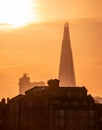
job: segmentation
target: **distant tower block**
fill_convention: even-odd
[[[19,86],[19,94],[24,94],[26,90],[27,91],[29,89],[30,89],[36,86],[45,86],[45,82],[42,81],[38,82],[30,82],[30,77],[27,76],[27,73],[25,73],[22,75],[24,76],[19,79],[19,84],[18,82]]]
[[[73,87],[71,86],[75,87],[76,86],[75,75],[74,70],[73,59],[71,45],[70,39],[69,28],[68,23],[65,23],[64,27],[64,31],[62,43],[61,55],[60,60],[59,75],[58,79],[60,80],[60,86],[68,86]]]
[[[19,79],[19,94],[23,94],[27,89],[31,89],[29,88],[30,80],[30,79],[27,75],[27,73],[24,73],[22,78]]]

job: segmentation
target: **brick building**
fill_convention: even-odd
[[[102,105],[96,104],[92,96],[87,94],[87,91],[85,87],[59,87],[59,80],[54,79],[56,80],[49,80],[48,82],[48,86],[36,87],[26,91],[24,95],[19,95],[10,100],[8,104],[9,104],[10,112],[10,130],[101,130],[102,126],[102,114],[100,114],[102,111]]]
[[[0,103],[0,130],[9,130],[9,108],[8,104],[7,104],[5,99],[3,98]]]

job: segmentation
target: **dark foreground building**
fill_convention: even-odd
[[[3,98],[0,103],[0,130],[9,130],[9,107],[4,98]]]
[[[0,107],[0,121],[1,123],[1,117],[3,117],[2,120],[5,127],[5,128],[1,129],[0,127],[0,130],[101,130],[102,128],[102,105],[100,104],[96,104],[92,96],[87,94],[87,91],[85,87],[59,87],[59,80],[54,79],[56,80],[49,80],[48,82],[48,86],[36,87],[33,88],[25,92],[25,95],[19,95],[9,100],[7,104],[5,103],[6,107],[6,111],[4,113],[4,117],[2,114],[1,116],[1,112],[3,108]],[[8,114],[5,113],[9,112],[8,113]],[[5,106],[4,109],[5,110]]]

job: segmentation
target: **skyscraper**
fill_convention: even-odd
[[[74,70],[73,59],[71,45],[70,39],[69,28],[68,23],[65,23],[64,28],[63,38],[62,43],[61,55],[60,60],[59,75],[59,77],[58,77],[60,81],[60,86],[70,86],[70,87],[74,86],[74,87],[76,86],[75,75]]]

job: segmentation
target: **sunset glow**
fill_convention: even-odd
[[[62,44],[63,31],[64,23],[67,22],[69,23],[69,27],[71,43],[75,71],[76,83],[79,86],[86,86],[88,92],[94,96],[102,96],[102,0],[65,0],[61,1],[57,0],[0,0],[0,98],[5,97],[13,97],[17,95],[19,88],[18,84],[18,80],[22,77],[23,73],[29,73],[29,77],[31,77],[31,82],[42,81],[46,82],[50,79],[58,78],[59,65],[60,61],[61,48]]]
[[[7,25],[11,27],[18,27],[24,25],[25,25],[32,22],[32,21],[36,21],[37,19],[36,14],[34,9],[33,2],[32,0],[0,0],[0,24],[5,25]]]

